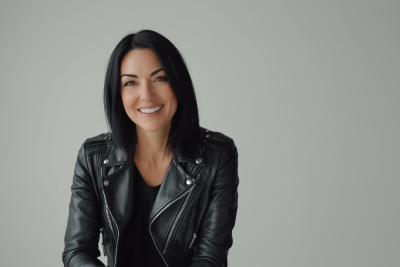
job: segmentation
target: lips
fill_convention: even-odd
[[[146,114],[151,114],[156,112],[160,110],[163,106],[164,105],[161,105],[157,106],[149,108],[145,108],[139,109],[140,112]]]

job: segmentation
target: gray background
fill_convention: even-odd
[[[319,267],[342,266],[399,266],[400,232],[399,200],[400,70],[400,1],[335,1],[75,1],[0,1],[0,114],[1,118],[0,255],[2,266],[62,266],[61,258],[74,165],[79,147],[85,139],[107,131],[103,113],[102,92],[107,60],[118,41],[127,34],[144,29],[156,30],[171,40],[183,54],[194,82],[200,107],[201,125],[215,131],[220,131],[234,139],[239,151],[239,209],[234,233],[234,244],[229,254],[229,266]]]

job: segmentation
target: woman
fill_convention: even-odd
[[[238,194],[238,154],[233,140],[222,133],[209,131],[199,126],[199,118],[194,88],[184,60],[174,45],[162,35],[150,30],[144,30],[134,34],[129,34],[120,41],[111,55],[106,74],[104,92],[104,105],[110,132],[87,139],[82,145],[79,151],[74,173],[63,257],[64,266],[73,267],[105,266],[97,258],[100,254],[98,247],[100,231],[102,235],[103,253],[107,256],[108,266],[120,267],[135,266],[167,266],[171,267],[190,266],[227,266],[227,254],[233,242],[232,233],[236,218]]]

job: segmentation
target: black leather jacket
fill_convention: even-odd
[[[187,155],[175,153],[160,188],[149,217],[149,229],[154,242],[161,256],[168,267],[227,266],[227,254],[233,243],[232,232],[236,220],[238,195],[238,153],[233,140],[221,133],[209,131],[201,127],[202,144]],[[97,258],[100,254],[98,247],[100,231],[102,235],[104,253],[107,257],[109,267],[126,267],[121,260],[130,252],[123,248],[132,237],[127,233],[132,217],[134,162],[133,157],[115,146],[110,132],[87,139],[80,148],[75,166],[67,227],[65,235],[65,247],[62,256],[64,266],[73,267],[105,266]]]

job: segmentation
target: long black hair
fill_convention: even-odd
[[[106,72],[104,88],[104,105],[107,124],[114,143],[127,153],[133,153],[135,148],[136,140],[136,128],[135,124],[128,116],[123,108],[120,86],[120,68],[123,57],[131,50],[136,49],[150,48],[157,56],[166,75],[178,103],[177,111],[172,119],[172,123],[165,149],[171,152],[178,150],[184,152],[200,143],[199,128],[199,119],[197,102],[193,84],[184,60],[177,48],[166,38],[157,32],[149,30],[143,30],[136,33],[128,34],[117,44],[110,57]]]

